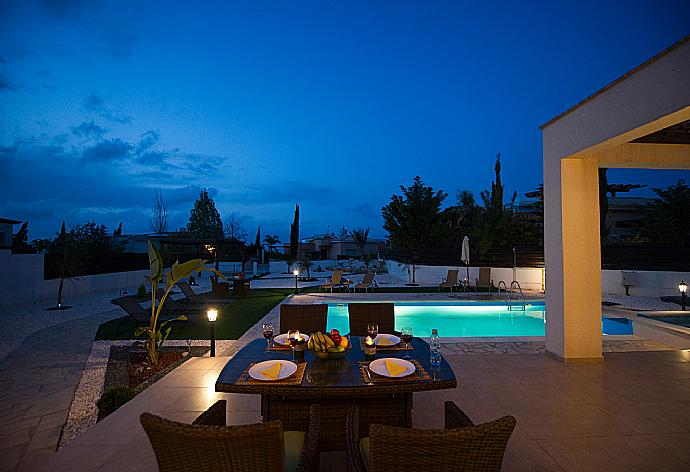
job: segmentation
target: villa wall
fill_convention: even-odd
[[[690,283],[690,272],[652,271],[634,271],[637,275],[638,285],[630,288],[630,295],[656,297],[678,295],[678,283],[682,280]],[[438,285],[449,269],[459,269],[461,278],[466,277],[466,268],[462,266],[433,266],[417,265],[416,270],[416,281],[419,285],[426,286]],[[524,290],[543,290],[543,284],[544,269],[538,268],[522,268],[516,268],[516,279]],[[621,270],[601,270],[602,292],[610,294],[625,294],[625,289],[621,284]],[[495,285],[502,280],[509,284],[513,277],[513,268],[491,268],[492,276]],[[407,282],[408,278],[407,266],[394,261],[387,261],[387,266],[390,273]],[[480,269],[476,267],[469,267],[470,283],[474,284]]]

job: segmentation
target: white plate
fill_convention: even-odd
[[[382,347],[393,346],[399,343],[400,343],[401,339],[397,336],[389,334],[378,334],[374,340],[374,341],[377,346],[382,344],[380,344],[381,339],[386,339],[390,341],[390,344],[382,345]]]
[[[287,338],[287,333],[283,334],[281,334],[277,336],[275,336],[274,341],[276,343],[282,345],[289,345]],[[305,342],[309,340],[309,336],[303,333],[300,333],[300,336]]]
[[[271,381],[284,379],[290,376],[296,372],[297,366],[295,363],[283,360],[268,360],[255,364],[249,369],[248,374],[253,378],[257,380],[267,381]],[[262,374],[263,371],[271,367],[278,362],[281,365],[278,377],[273,379]]]
[[[415,372],[416,368],[412,363],[403,359],[395,358],[381,358],[375,360],[371,362],[369,366],[370,370],[379,375],[387,377],[393,377],[397,378],[404,377],[411,374]],[[387,360],[393,362],[398,365],[406,369],[398,375],[394,376],[389,373],[387,367],[386,362]]]

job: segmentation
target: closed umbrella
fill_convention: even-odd
[[[469,241],[469,237],[465,236],[462,243],[461,258],[462,262],[466,264],[467,272],[467,282],[469,285],[469,266],[470,258]]]

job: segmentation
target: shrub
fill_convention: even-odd
[[[99,410],[99,417],[100,419],[104,418],[113,412],[133,398],[136,395],[133,389],[123,386],[120,386],[106,390],[96,404]]]

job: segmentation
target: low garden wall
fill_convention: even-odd
[[[42,254],[13,254],[8,251],[1,251],[0,256],[0,306],[4,306],[27,303],[40,300],[56,300],[60,279],[44,280],[44,260]],[[144,276],[148,275],[148,270],[133,271],[84,276],[64,281],[63,298],[66,302],[73,296],[106,291],[117,291],[123,288],[131,289],[146,281]]]

